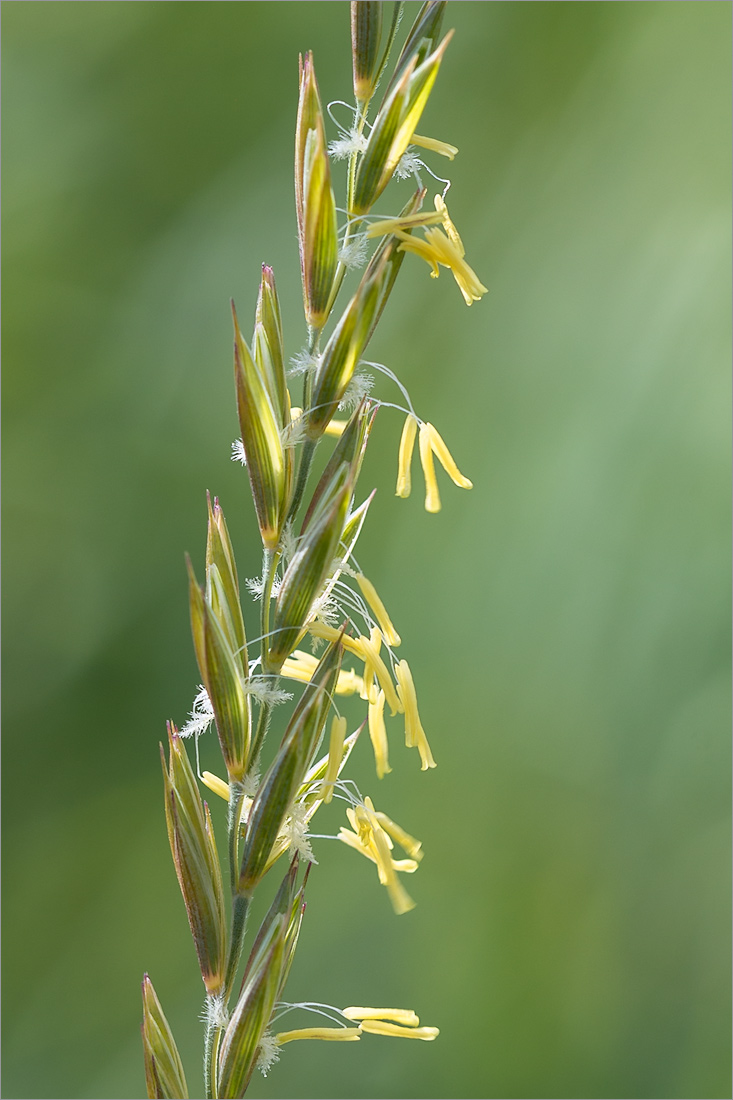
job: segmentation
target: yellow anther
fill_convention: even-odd
[[[403,498],[409,497],[411,490],[411,474],[410,467],[417,434],[418,422],[410,413],[406,418],[401,435],[398,460],[398,474],[396,490],[396,495]]]
[[[202,782],[214,793],[223,799],[228,802],[229,798],[229,786],[225,781],[208,771],[204,771],[201,776]]]
[[[389,706],[392,715],[402,711],[403,706],[396,692],[390,675],[373,641],[361,635],[357,641],[361,651],[360,655],[365,662],[365,679],[368,687],[368,678],[366,674],[366,667],[368,662],[376,675],[380,685],[385,694],[386,701]]]
[[[399,237],[402,243],[398,246],[398,250],[406,251],[410,251],[422,258],[431,266],[431,277],[435,278],[439,278],[439,262],[437,258],[435,246],[431,246],[428,241],[422,238],[415,237],[401,230],[395,230],[395,235]]]
[[[376,858],[374,845],[371,839],[368,846],[361,843],[358,836],[342,826],[337,837],[349,846],[363,855],[378,866],[378,859]],[[395,871],[407,873],[414,873],[420,865],[414,860],[406,859],[404,860],[392,860],[392,866]],[[384,884],[383,878],[380,874],[380,882]]]
[[[431,274],[435,277],[439,276],[438,264],[450,269],[467,305],[479,300],[489,290],[480,281],[473,270],[464,259],[462,243],[458,243],[438,227],[425,228],[425,239],[418,238],[400,229],[395,229],[394,233],[400,240],[399,250],[412,252],[426,261],[431,267]],[[453,231],[460,242],[454,226]]]
[[[411,143],[419,147],[436,152],[452,161],[459,151],[458,148],[437,139],[426,137],[413,133]]]
[[[435,209],[442,217],[442,223],[448,237],[458,250],[461,257],[465,256],[465,248],[456,228],[448,212],[447,206],[442,196],[436,194],[434,201]]]
[[[356,834],[341,826],[338,834],[338,838],[349,846],[353,848],[368,858],[373,862],[377,862],[367,847],[360,842],[359,838]]]
[[[415,904],[404,889],[397,877],[397,871],[414,872],[419,864],[414,860],[396,861],[392,859],[391,850],[393,846],[390,838],[379,823],[372,801],[367,797],[363,805],[347,809],[347,815],[354,833],[342,827],[339,833],[339,839],[361,853],[376,864],[380,883],[386,887],[395,912],[399,914],[409,911]]]
[[[276,1034],[275,1039],[279,1046],[292,1041],[309,1039],[331,1041],[355,1041],[361,1038],[361,1028],[341,1028],[313,1027],[293,1030]]]
[[[394,627],[383,603],[371,582],[363,574],[358,573],[355,578],[370,608],[377,619],[386,643],[391,646],[400,646],[401,640]]]
[[[386,1009],[352,1006],[342,1010],[342,1014],[348,1019],[353,1021],[374,1020],[385,1020],[409,1027],[419,1027],[419,1017],[411,1010],[386,1008]]]
[[[415,904],[404,889],[398,879],[394,868],[390,850],[391,842],[377,820],[371,800],[366,797],[365,804],[372,830],[372,838],[380,880],[386,887],[395,912],[399,915],[413,909]]]
[[[429,425],[424,423],[420,426],[419,441],[420,457],[426,484],[425,508],[428,512],[435,513],[441,511],[441,504],[434,465],[431,434],[429,430]]]
[[[385,884],[393,909],[396,915],[401,915],[412,910],[416,904],[399,881],[395,873],[393,868],[390,868],[392,876],[388,878]]]
[[[285,661],[282,668],[281,673],[284,677],[297,680],[303,682],[309,682],[318,664],[318,659],[314,656],[301,650],[295,650]]]
[[[342,635],[340,631],[333,627],[319,620],[315,619],[308,623],[306,629],[312,636],[323,639],[330,642],[339,640],[339,637],[344,648],[364,661],[364,656],[360,645],[361,639],[355,639],[346,634]]]
[[[376,811],[376,817],[382,827],[403,849],[410,856],[417,861],[421,860],[423,855],[421,842],[410,835],[381,811]]]
[[[347,425],[347,420],[332,419],[324,429],[324,434],[336,437],[340,437],[343,433]]]
[[[459,487],[467,489],[473,488],[473,483],[460,472],[450,452],[441,436],[432,424],[427,424],[427,428],[429,432],[431,448],[452,481]]]
[[[337,437],[341,436],[347,424],[347,420],[332,419],[324,430],[325,434]],[[301,407],[291,406],[291,423],[293,423],[301,417],[303,411]]]
[[[380,690],[378,694],[376,702],[369,704],[368,713],[368,727],[375,758],[377,775],[380,779],[391,770],[388,761],[388,746],[385,723],[383,714],[385,699],[384,691]]]
[[[320,796],[325,803],[332,801],[334,784],[338,777],[343,754],[347,725],[345,717],[333,717],[331,728],[328,759],[326,771],[320,790]]]
[[[354,670],[350,669],[346,670],[342,669],[339,673],[336,688],[336,694],[349,695],[362,692],[363,684],[362,677],[358,676]]]
[[[371,839],[369,845],[364,844],[360,841],[358,836],[354,833],[342,826],[339,831],[337,838],[368,859],[377,866],[378,873],[379,871],[378,862]],[[383,884],[381,874],[379,883]]]
[[[405,742],[407,747],[417,747],[421,758],[423,771],[436,766],[423,728],[419,716],[414,682],[407,662],[403,660],[396,665],[395,671],[398,693],[404,708],[405,716]]]
[[[441,213],[434,213],[429,210],[396,218],[390,218],[377,221],[371,224],[366,231],[366,237],[370,239],[400,231],[417,228],[424,228],[431,225],[442,224],[443,219]]]
[[[460,472],[444,440],[431,423],[421,423],[419,433],[420,457],[426,484],[425,509],[433,513],[442,510],[433,457],[435,455],[453,482],[461,488],[469,489],[473,487],[472,482]]]
[[[392,1037],[398,1037],[430,1041],[435,1039],[439,1034],[439,1028],[426,1026],[420,1027],[402,1027],[393,1023],[370,1020],[364,1020],[361,1025],[361,1032]]]
[[[355,809],[351,811],[347,810],[347,814],[358,837],[361,844],[365,847],[369,848],[373,841],[373,832],[372,823],[368,812],[365,806],[361,805],[357,805]]]
[[[309,682],[318,665],[318,658],[311,654],[300,650],[295,650],[284,662],[281,673],[284,677],[304,682]],[[341,695],[353,694],[361,689],[362,679],[352,670],[340,670],[334,693]]]
[[[418,862],[413,859],[408,859],[398,860],[392,859],[392,866],[394,870],[403,873],[413,873],[417,870],[419,866]]]
[[[376,671],[376,667],[375,663],[372,659],[373,654],[364,652],[363,657],[365,663],[362,690],[360,697],[371,704],[375,704],[377,700],[379,689],[375,681]],[[382,637],[380,631],[375,628],[371,630],[369,640],[374,651],[378,655],[381,648]]]
[[[342,826],[340,830],[337,838],[345,843],[377,865],[378,861],[374,853],[373,844],[366,846],[362,844],[357,835]],[[419,866],[418,862],[413,859],[396,860],[392,859],[392,865],[393,869],[401,873],[413,873],[417,870]]]

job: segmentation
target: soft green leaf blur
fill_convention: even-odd
[[[438,175],[451,174],[450,209],[487,296],[467,310],[449,272],[434,281],[420,259],[409,255],[369,353],[401,374],[422,416],[436,424],[475,488],[464,493],[441,476],[442,514],[424,513],[417,462],[411,500],[393,498],[400,415],[379,412],[360,486],[378,489],[358,553],[400,631],[438,768],[424,775],[391,719],[392,774],[377,782],[366,739],[354,751],[355,775],[380,808],[424,842],[425,860],[406,884],[418,908],[396,918],[371,866],[343,845],[319,840],[290,999],[412,1007],[442,1034],[432,1045],[365,1036],[359,1044],[293,1043],[266,1080],[253,1080],[252,1097],[730,1097],[729,913],[730,3],[450,2],[444,26],[457,29],[419,131],[459,146],[455,163],[424,155]],[[158,749],[166,718],[184,722],[198,681],[189,631],[184,551],[203,567],[207,488],[220,495],[244,577],[259,572],[259,541],[245,473],[228,458],[236,426],[228,298],[253,320],[261,261],[275,265],[290,355],[304,342],[292,181],[298,50],[313,49],[323,100],[352,99],[347,3],[29,2],[3,3],[5,692],[4,722],[4,1097],[142,1097],[140,980],[149,971],[182,1053],[192,1095],[200,1095],[201,983],[166,839]],[[343,815],[336,801],[317,820],[320,832],[336,832]],[[406,201],[410,185],[400,183],[381,206],[392,212]],[[212,739],[203,764],[220,772]]]

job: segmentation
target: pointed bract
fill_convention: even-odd
[[[421,7],[409,32],[402,50],[398,57],[393,74],[387,89],[387,93],[400,76],[414,55],[420,64],[428,54],[432,52],[438,41],[442,21],[446,6],[446,0],[427,0]]]
[[[161,745],[165,794],[165,809],[169,840],[176,872],[183,897],[204,983],[209,994],[216,995],[222,991],[227,947],[227,935],[221,871],[208,809],[201,799],[185,748],[180,737],[169,728],[169,762],[167,767]]]
[[[328,316],[328,306],[338,260],[338,234],[335,200],[332,187],[321,105],[311,51],[301,61],[299,105],[296,130],[295,179],[296,207],[305,317],[308,325],[321,328]]]
[[[286,456],[281,436],[282,418],[274,403],[263,376],[254,361],[241,333],[232,302],[235,334],[235,380],[238,414],[251,489],[262,539],[266,548],[274,548],[277,544],[284,519],[285,500],[289,482]]]
[[[310,411],[307,416],[306,430],[309,438],[313,440],[320,438],[334,415],[366,347],[372,330],[372,326],[389,272],[385,261],[375,269],[366,271],[359,285],[330,338],[318,363],[313,382]]]
[[[312,682],[306,687],[299,703],[294,712],[277,753],[260,784],[252,805],[247,823],[238,889],[240,894],[249,896],[268,868],[272,851],[286,817],[292,810],[293,802],[320,742],[341,660],[341,645],[337,642],[329,646],[320,661]]]
[[[368,103],[375,91],[375,79],[379,70],[379,48],[381,36],[383,3],[372,0],[355,0],[351,4],[351,28],[353,83],[355,98],[359,103]]]
[[[241,607],[237,571],[228,531],[219,502],[215,499],[213,505],[207,493],[208,515],[208,527],[206,557],[206,598],[226,637],[243,678],[248,675],[248,666],[245,631]]]
[[[364,397],[352,415],[340,436],[338,441],[315,489],[304,518],[301,533],[305,533],[318,505],[341,464],[345,463],[349,466],[354,483],[358,478],[375,413]]]
[[[257,1060],[260,1043],[267,1026],[280,986],[286,925],[286,918],[281,915],[274,919],[261,946],[222,1038],[218,1060],[218,1096],[224,1100],[235,1100],[244,1096]]]
[[[233,652],[232,647],[217,617],[198,584],[189,559],[189,593],[192,631],[199,670],[214,712],[220,744],[230,778],[236,780],[242,779],[247,769],[251,732],[250,698],[244,689],[241,664]],[[216,584],[218,572],[212,564],[211,572]]]
[[[388,90],[376,118],[357,171],[351,215],[367,214],[389,182],[414,133],[433,87],[444,52],[452,35],[451,31],[436,49],[421,62],[419,52],[413,53],[396,83]]]
[[[273,405],[280,414],[280,425],[283,429],[289,424],[290,403],[285,370],[282,325],[280,307],[272,268],[263,264],[261,281],[256,311],[253,347],[255,361],[266,382]]]
[[[142,985],[143,1011],[142,1036],[147,1093],[149,1100],[188,1100],[188,1091],[183,1066],[172,1033],[149,976],[145,974]]]
[[[282,581],[275,606],[272,622],[272,636],[267,657],[268,667],[271,671],[279,671],[285,659],[295,648],[307,621],[311,616],[315,600],[321,596],[324,583],[334,563],[334,558],[344,526],[353,488],[353,480],[348,465],[342,464],[336,472],[329,488],[324,494],[295,553],[289,563]]]

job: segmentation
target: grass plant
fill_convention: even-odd
[[[468,306],[486,291],[468,262],[445,200],[450,183],[433,172],[434,157],[455,158],[456,147],[416,132],[453,32],[440,36],[445,2],[423,3],[388,76],[388,64],[399,30],[403,4],[351,3],[354,103],[321,104],[312,53],[301,57],[295,148],[295,193],[306,334],[304,348],[287,358],[274,271],[264,264],[250,340],[233,303],[235,392],[241,432],[232,453],[246,468],[262,544],[262,575],[240,586],[232,543],[219,499],[208,500],[208,525],[203,582],[188,561],[191,627],[201,683],[185,727],[169,726],[167,752],[161,747],[168,836],[205,990],[204,1089],[207,1098],[243,1097],[256,1067],[267,1073],[287,1043],[298,1040],[356,1041],[376,1035],[432,1041],[439,1029],[422,1025],[414,1010],[288,1002],[283,997],[305,911],[304,898],[312,863],[313,818],[321,805],[339,800],[345,817],[337,838],[373,864],[396,915],[414,908],[401,876],[418,871],[422,845],[348,778],[348,757],[365,728],[373,748],[377,779],[390,771],[387,725],[401,728],[423,771],[436,766],[418,710],[414,679],[408,661],[395,653],[402,643],[377,589],[356,558],[356,546],[374,494],[359,498],[358,479],[379,406],[398,410],[405,417],[398,457],[396,496],[410,496],[412,458],[417,445],[425,482],[425,509],[441,510],[435,458],[458,487],[471,488],[436,428],[423,420],[391,367],[365,359],[368,346],[408,252],[426,261],[434,278],[443,266],[451,272]],[[148,1097],[186,1097],[190,1094],[176,1043],[148,975],[143,979],[143,1043]],[[199,737],[214,725],[223,757],[220,776],[193,768],[184,740]],[[255,893],[275,864],[286,871],[263,922],[250,937],[247,920]],[[265,767],[263,753],[274,708],[290,703],[294,684],[304,685],[279,743]],[[414,180],[414,192],[398,209],[376,214],[375,207],[394,179]],[[226,843],[218,846],[203,788],[228,802]],[[359,696],[367,712],[351,732],[339,705],[343,696]],[[330,165],[339,158],[347,160],[345,202],[337,206]],[[259,608],[259,623],[248,638],[242,604],[243,593]],[[315,1014],[315,1025],[288,1029],[284,1020],[295,1008]],[[342,302],[348,270],[364,268],[352,295]],[[328,444],[332,449],[319,478],[313,476],[314,455]],[[327,138],[327,118],[337,127],[336,137]],[[303,386],[296,406],[289,388]]]

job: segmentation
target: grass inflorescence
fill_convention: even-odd
[[[313,863],[313,819],[321,805],[339,800],[346,816],[337,838],[371,862],[397,915],[414,908],[401,876],[417,872],[423,846],[346,777],[350,754],[363,728],[369,732],[378,779],[390,772],[388,723],[402,721],[406,745],[416,749],[423,771],[436,766],[421,719],[410,665],[395,653],[402,641],[376,588],[357,562],[355,551],[373,494],[359,501],[358,480],[378,405],[401,409],[405,417],[398,458],[397,497],[410,496],[412,455],[418,443],[429,513],[441,510],[434,458],[458,487],[471,488],[436,428],[420,418],[407,391],[390,368],[363,358],[408,252],[423,258],[437,277],[441,265],[451,271],[468,306],[487,290],[465,260],[465,250],[444,201],[449,186],[421,159],[427,153],[454,159],[456,147],[415,133],[452,33],[440,37],[445,2],[423,3],[388,79],[384,80],[404,5],[354,2],[351,6],[354,100],[350,123],[328,142],[326,119],[334,120],[334,104],[323,111],[311,52],[301,58],[295,156],[295,192],[306,336],[304,349],[286,352],[274,271],[263,264],[252,335],[248,342],[233,304],[235,396],[241,431],[232,453],[246,468],[262,544],[262,575],[242,588],[220,501],[210,499],[203,579],[188,564],[191,627],[201,682],[188,721],[180,731],[169,724],[167,754],[162,748],[167,832],[205,989],[204,1085],[206,1098],[243,1097],[256,1067],[267,1074],[286,1044],[296,1040],[357,1041],[371,1035],[434,1040],[439,1030],[422,1025],[413,1010],[286,1002],[283,997],[303,918],[306,882]],[[176,1044],[148,975],[143,982],[143,1040],[148,1097],[187,1097],[188,1087]],[[213,724],[222,753],[222,776],[192,768],[184,738],[201,736]],[[270,909],[253,937],[247,937],[247,918],[255,891],[276,863],[287,867]],[[391,217],[372,213],[392,179],[415,178],[414,195]],[[280,744],[264,769],[261,755],[274,707],[287,704],[298,694]],[[202,786],[227,802],[227,841],[218,847]],[[332,158],[347,159],[345,203],[337,207],[330,170]],[[338,700],[349,694],[362,700],[366,711],[351,732]],[[278,1022],[295,1008],[316,1014],[314,1026],[287,1030]],[[259,614],[258,630],[248,641],[241,598],[244,591]],[[374,390],[374,370],[397,387],[397,401],[380,401]],[[328,443],[332,449],[319,480],[312,485],[313,454]],[[346,272],[365,267],[351,298],[339,305]],[[423,175],[446,185],[427,206]],[[370,109],[383,80],[383,95],[370,122]],[[288,386],[303,384],[296,404]]]

